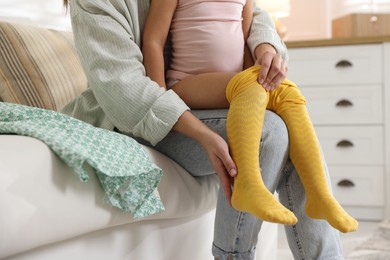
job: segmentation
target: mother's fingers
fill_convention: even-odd
[[[233,206],[231,205],[232,189],[232,178],[229,174],[227,170],[222,162],[220,162],[213,166],[214,168],[215,169],[220,181],[220,183],[223,189],[227,200],[230,206]]]
[[[284,62],[283,63],[281,66],[281,68],[278,74],[277,73],[268,85],[268,91],[275,89],[277,87],[285,80],[288,69]]]
[[[259,73],[259,80],[258,78],[259,83],[263,85],[266,90],[271,90],[275,88],[285,79],[287,72],[287,66],[283,58],[278,54],[267,52],[262,56],[261,60],[259,60],[255,63],[261,65],[261,69]]]
[[[268,78],[268,74],[271,67],[273,58],[272,54],[268,53],[266,53],[262,56],[261,60],[256,61],[256,65],[261,65],[261,70],[260,70],[258,82],[264,86],[264,85]]]

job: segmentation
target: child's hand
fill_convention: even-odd
[[[256,49],[256,60],[255,65],[261,65],[258,82],[268,91],[275,89],[286,77],[288,69],[286,64],[284,60],[280,54],[276,53],[276,51],[271,45],[267,44],[260,44]]]

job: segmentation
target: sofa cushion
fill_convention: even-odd
[[[0,100],[8,102],[49,109],[55,110],[59,110],[67,103],[87,88],[87,81],[79,60],[74,48],[73,41],[73,36],[71,32],[62,32],[49,29],[24,25],[0,22]]]

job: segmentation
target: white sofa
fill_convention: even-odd
[[[143,147],[153,162],[163,170],[164,174],[158,189],[166,210],[143,219],[135,220],[127,213],[113,207],[105,202],[103,192],[96,177],[90,172],[91,179],[86,183],[82,183],[76,174],[58,158],[46,144],[32,137],[4,134],[0,136],[0,259],[57,259],[95,259],[174,260],[178,259],[195,260],[212,259],[211,249],[218,180],[216,176],[194,178],[181,167],[165,156],[148,147]],[[50,30],[0,22],[0,41],[1,45],[0,58],[0,101],[17,103],[49,109],[57,110],[85,89],[86,81],[72,44],[72,34]],[[276,224],[264,223],[260,236],[257,259],[276,260],[277,234]]]
[[[152,160],[163,169],[164,175],[159,186],[159,191],[166,210],[139,221],[134,220],[130,215],[103,202],[103,192],[99,185],[97,178],[93,177],[86,183],[82,183],[76,175],[42,142],[34,138],[15,135],[0,135],[0,259],[129,259],[162,260],[187,259],[191,260],[212,259],[211,248],[216,198],[218,183],[216,176],[193,178],[185,170],[168,158],[148,147],[144,147]],[[276,260],[276,242],[277,238],[276,225],[265,222],[260,236],[257,259]]]

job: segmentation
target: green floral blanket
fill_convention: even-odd
[[[87,163],[94,169],[108,200],[112,205],[132,214],[134,218],[144,217],[165,210],[158,194],[157,187],[163,175],[162,170],[153,164],[139,143],[127,136],[111,131],[95,127],[91,125],[58,112],[15,104],[0,102],[0,133],[10,133],[34,137],[46,143],[80,178],[84,182],[88,181],[89,177],[83,166]]]

